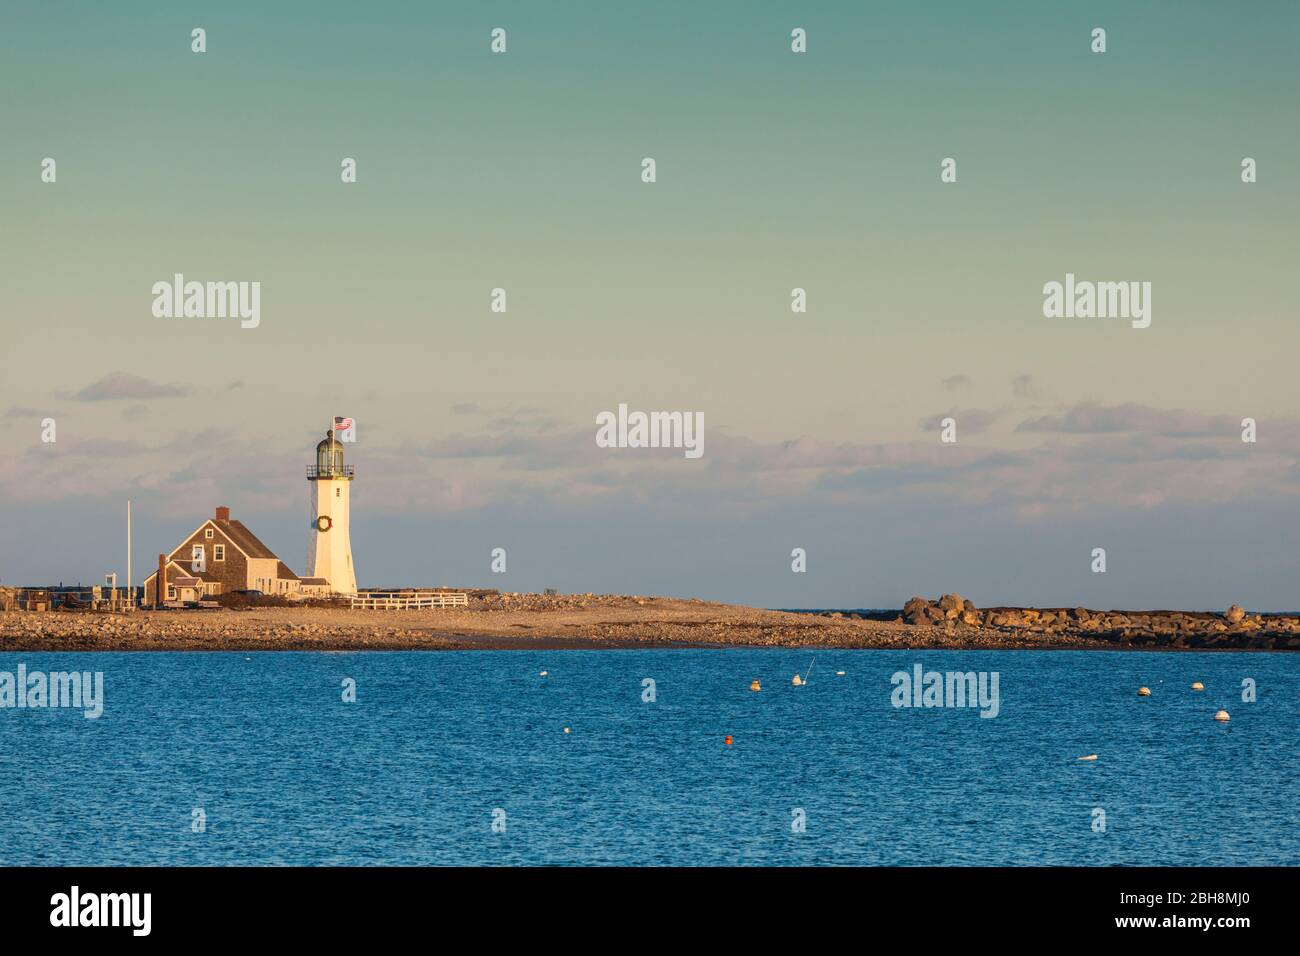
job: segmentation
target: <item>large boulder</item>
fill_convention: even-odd
[[[922,597],[914,596],[905,605],[903,609],[903,619],[911,625],[931,623],[928,614],[930,607],[929,602]]]
[[[1234,604],[1227,610],[1224,616],[1227,621],[1231,624],[1236,624],[1242,621],[1245,616],[1245,611],[1241,606]]]
[[[942,595],[939,600],[938,605],[940,609],[946,612],[952,610],[959,612],[965,610],[965,603],[963,598],[955,593]]]

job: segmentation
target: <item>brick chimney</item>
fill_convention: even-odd
[[[155,609],[161,608],[165,600],[166,590],[166,570],[167,556],[164,554],[158,554],[158,570],[155,582]]]
[[[218,506],[215,510],[215,520],[220,521],[230,521],[230,509],[226,506]]]

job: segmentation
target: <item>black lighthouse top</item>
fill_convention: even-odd
[[[353,467],[344,464],[343,444],[335,439],[332,430],[325,432],[325,439],[318,443],[316,451],[316,464],[307,468],[307,476],[309,480],[325,479],[330,480],[351,480],[353,476]]]

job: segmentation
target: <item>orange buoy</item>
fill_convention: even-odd
[[[750,691],[757,692],[761,691],[761,685],[759,680],[757,678],[751,682],[750,687]]]
[[[1230,715],[1226,710],[1220,709],[1214,716],[1215,721],[1226,722],[1230,720]]]
[[[796,674],[792,679],[792,685],[797,686],[801,686],[804,682],[800,674]]]
[[[1191,688],[1196,691],[1200,691],[1204,690],[1204,686],[1202,682],[1199,681],[1192,683]]]
[[[1151,696],[1151,690],[1147,687],[1143,686],[1138,689],[1137,695],[1145,697]]]
[[[732,746],[733,742],[733,738],[732,735],[726,735],[724,739],[725,746]]]

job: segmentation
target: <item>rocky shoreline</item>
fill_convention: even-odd
[[[933,601],[913,597],[900,612],[794,612],[667,598],[607,595],[492,594],[472,599],[469,607],[404,611],[373,611],[336,607],[259,607],[239,609],[121,613],[0,611],[0,651],[201,650],[546,649],[677,647],[789,647],[997,649],[1217,649],[1300,650],[1300,617],[1250,614],[1235,605],[1224,614],[1168,611],[1098,611],[1081,608],[980,608],[952,593]]]

